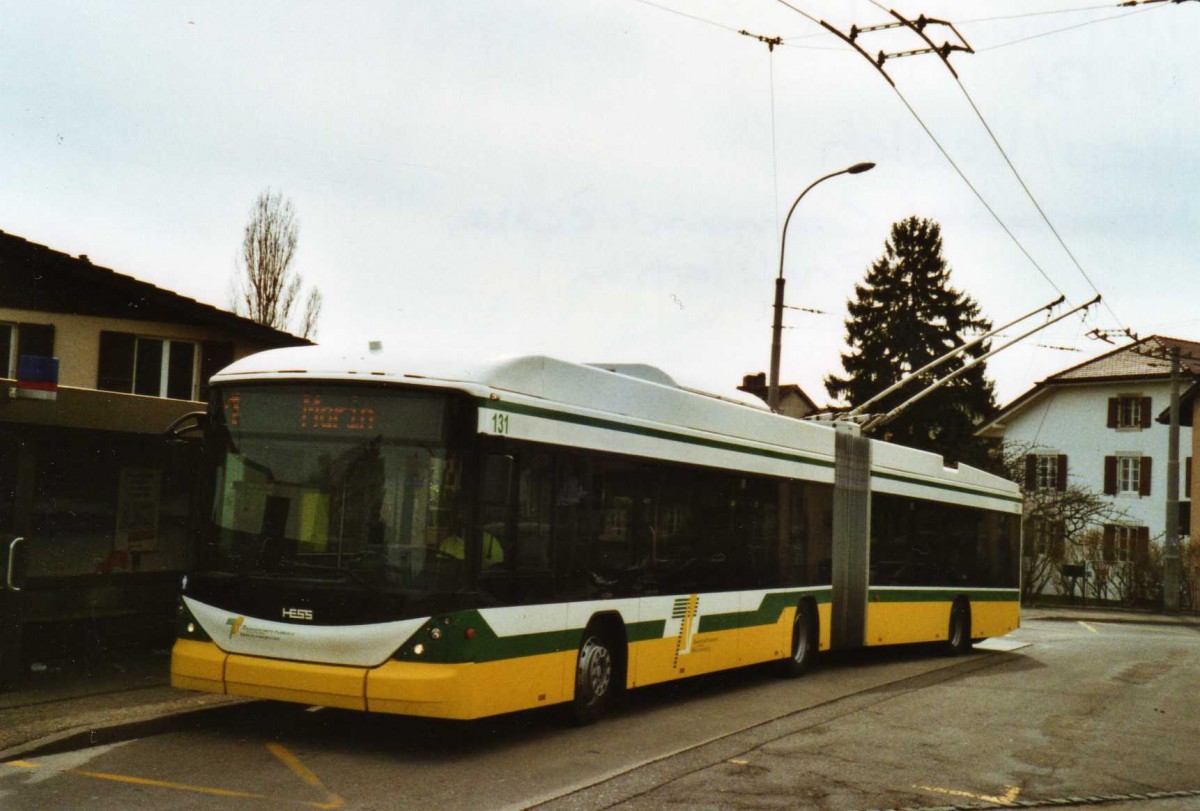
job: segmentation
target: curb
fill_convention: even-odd
[[[194,720],[242,710],[245,704],[258,703],[259,699],[226,697],[224,701],[206,706],[159,710],[126,720],[103,725],[75,727],[57,732],[19,744],[0,751],[0,764],[10,761],[66,752],[97,746],[111,744],[167,732]]]
[[[1079,621],[1116,624],[1143,625],[1166,627],[1180,627],[1200,630],[1200,620],[1176,620],[1151,618],[1111,617],[1089,615],[1059,616],[1021,616],[1022,621],[1073,622]]]

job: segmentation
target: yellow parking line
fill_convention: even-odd
[[[1020,788],[1016,786],[1008,786],[1004,795],[981,795],[959,790],[922,785],[914,785],[913,788],[929,792],[958,797],[973,799],[1000,805],[1012,805],[1020,794]]]
[[[247,799],[270,799],[264,795],[210,787],[203,787],[165,781],[99,772],[70,769],[66,769],[61,772],[90,778],[136,785],[148,786],[217,796],[232,797]],[[35,769],[42,768],[41,764],[25,761],[12,761],[5,765],[27,769]]]
[[[207,787],[126,775],[73,769],[64,769],[57,772],[99,780],[214,796],[256,800],[280,800],[262,794],[212,787]],[[345,800],[325,787],[313,772],[303,765],[291,752],[281,745],[272,743],[266,748],[307,784],[323,793],[327,797],[322,803],[290,801],[309,807],[326,810],[344,808]],[[42,764],[18,759],[1,765],[30,770],[44,768]]]
[[[335,809],[343,807],[344,800],[326,788],[315,774],[301,763],[296,756],[279,743],[267,743],[266,748],[290,769],[295,774],[308,784],[326,795],[326,802],[322,804],[309,803],[315,807],[323,809]]]
[[[1096,629],[1087,623],[1083,621],[1078,621],[1078,624],[1087,630],[1093,633],[1099,633]]]

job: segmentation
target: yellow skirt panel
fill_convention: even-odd
[[[573,698],[573,673],[576,654],[574,650],[484,663],[446,664],[392,661],[370,671],[367,676],[367,709],[376,712],[466,720],[564,702]]]
[[[943,641],[948,638],[951,602],[870,602],[867,607],[867,619],[865,644],[869,646]]]
[[[367,668],[304,663],[236,655],[229,655],[226,666],[226,690],[229,694],[359,710],[366,710],[365,687]]]
[[[972,638],[979,639],[1002,636],[1018,628],[1020,623],[1020,613],[1018,600],[1002,602],[998,601],[988,602],[972,602],[971,607],[972,624],[971,633]]]
[[[180,639],[174,645],[171,658],[171,683],[173,687],[216,693],[224,693],[224,677],[225,665],[228,654],[220,650],[214,643]]]

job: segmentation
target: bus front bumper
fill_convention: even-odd
[[[287,661],[227,653],[212,642],[178,639],[172,652],[171,683],[175,688],[372,712],[466,720],[568,700],[574,654],[527,657],[518,668],[502,663],[469,663],[449,664],[390,660],[379,666],[370,668]]]

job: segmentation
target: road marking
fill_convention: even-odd
[[[197,786],[109,773],[70,769],[65,769],[62,773],[109,781],[162,788],[217,796],[234,797],[248,799],[270,799],[264,795],[217,788]],[[14,761],[4,765],[27,769],[35,769],[42,768],[41,764],[25,761]]]
[[[1003,795],[981,795],[959,790],[914,784],[913,788],[929,792],[972,799],[1002,805],[1013,805],[1020,792],[1020,788],[1016,786],[1009,786]]]
[[[727,762],[732,764],[742,766],[749,765],[749,761],[741,759],[732,759]]]
[[[111,782],[165,789],[205,795],[245,799],[277,801],[281,799],[262,794],[214,787],[207,787],[133,776],[76,769],[61,769],[56,772]],[[327,789],[312,771],[307,768],[288,750],[280,744],[268,743],[266,748],[307,784],[323,793],[326,797],[324,802],[291,801],[303,806],[326,810],[344,808],[345,800]],[[32,761],[18,760],[0,765],[29,770],[42,769],[43,765]]]
[[[1099,633],[1096,629],[1087,623],[1083,621],[1078,621],[1078,624],[1087,630],[1093,633]]]
[[[316,775],[301,763],[297,757],[281,744],[275,743],[267,743],[266,748],[295,774],[312,787],[320,791],[326,795],[326,801],[322,804],[310,804],[317,808],[324,809],[336,809],[344,807],[344,801],[341,797],[327,789]]]

